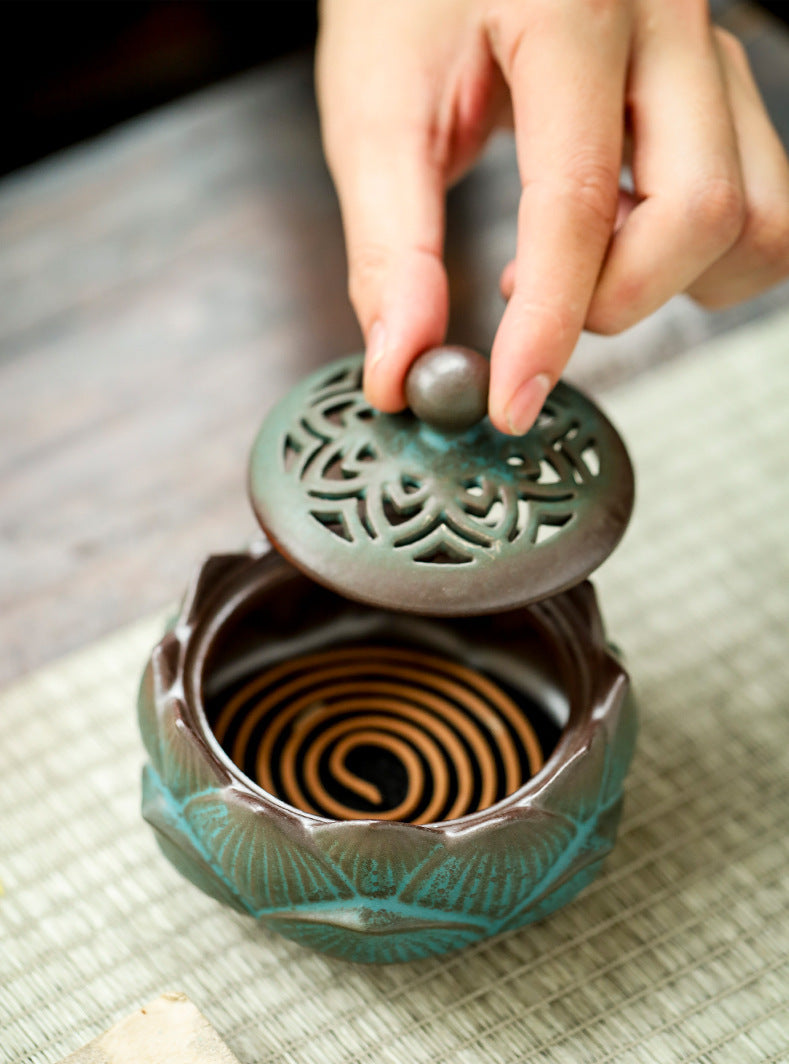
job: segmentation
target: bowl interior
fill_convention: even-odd
[[[298,810],[333,819],[384,819],[422,824],[449,821],[486,809],[516,791],[539,772],[556,747],[570,714],[560,650],[546,631],[538,611],[526,609],[480,618],[431,619],[390,612],[347,601],[287,566],[272,580],[252,582],[210,634],[199,672],[200,704],[213,741],[251,784]]]

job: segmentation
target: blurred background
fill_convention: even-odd
[[[344,243],[335,193],[323,158],[314,95],[311,49],[317,24],[315,0],[100,2],[3,2],[0,62],[4,122],[0,159],[0,685],[173,600],[207,552],[234,548],[256,533],[243,486],[247,456],[258,425],[272,403],[311,368],[361,347],[360,332],[347,298]],[[489,351],[503,308],[497,279],[514,250],[520,186],[512,137],[495,136],[482,161],[448,196],[446,254],[451,296],[449,340]],[[784,310],[789,303],[789,282],[739,306],[711,314],[680,296],[620,337],[582,336],[568,371],[575,382],[605,400],[611,390],[730,331]],[[772,119],[789,146],[789,28],[785,0],[768,7],[753,0],[711,0],[714,18],[742,39]]]
[[[1,148],[0,173],[6,173],[101,132],[122,121],[222,79],[313,43],[317,27],[316,4],[310,0],[268,0],[261,2],[177,0],[173,2],[37,2],[33,0],[16,0],[2,4],[4,58],[0,71],[3,98],[9,113]]]
[[[311,0],[266,0],[257,3],[234,0],[179,0],[171,2],[111,2],[105,0],[58,2],[14,1],[3,3],[4,37],[0,82],[8,116],[0,148],[0,174],[6,173],[101,132],[118,123],[208,85],[312,44],[317,28],[316,3]],[[762,45],[759,63],[766,68],[762,86],[769,96],[771,82],[780,90],[789,77],[777,54],[772,64],[770,44]],[[764,0],[758,7],[789,23],[789,4],[784,0]],[[753,9],[758,5],[712,0],[713,14],[731,17],[734,9]]]

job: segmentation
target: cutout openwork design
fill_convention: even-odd
[[[518,439],[499,433],[487,419],[461,434],[444,435],[409,414],[383,416],[369,406],[362,393],[362,359],[355,357],[316,373],[285,400],[264,425],[253,452],[250,489],[262,525],[288,556],[312,575],[347,594],[397,608],[427,612],[480,612],[536,599],[579,580],[612,549],[625,526],[632,502],[632,472],[619,437],[597,408],[570,386],[560,382],[548,398],[533,430]]]

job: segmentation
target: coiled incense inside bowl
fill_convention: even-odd
[[[335,819],[383,819],[422,824],[454,819],[489,807],[515,791],[540,770],[558,740],[559,726],[522,691],[509,690],[498,680],[445,655],[404,645],[355,642],[293,657],[259,669],[214,693],[205,708],[209,725],[228,756],[252,780],[269,793],[303,811]]]

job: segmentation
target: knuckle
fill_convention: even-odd
[[[613,228],[616,217],[618,198],[618,171],[593,158],[581,158],[570,162],[558,180],[543,174],[525,179],[522,186],[521,209],[527,213],[534,208],[532,201],[540,203],[547,209],[559,205],[562,210],[580,218],[584,226],[591,226],[598,233],[607,237]]]
[[[571,167],[565,180],[565,192],[589,217],[595,223],[607,230],[612,229],[616,216],[618,193],[618,171],[596,160],[580,159]]]
[[[363,243],[349,249],[348,256],[349,261],[348,292],[352,305],[361,314],[372,296],[380,286],[391,261],[391,254],[388,248],[376,243]]]
[[[789,272],[789,200],[778,204],[766,204],[750,211],[742,234],[742,242],[759,263],[782,274]]]
[[[749,63],[746,50],[740,39],[731,32],[721,27],[717,26],[713,28],[713,35],[716,44],[725,57],[735,64],[741,67],[748,67]]]
[[[691,32],[700,40],[709,36],[711,24],[710,0],[661,0],[667,14],[675,24],[681,25],[685,30]]]
[[[622,333],[633,323],[630,317],[626,312],[624,304],[609,299],[592,306],[587,317],[586,328],[597,334],[605,336],[614,336]]]
[[[730,295],[727,291],[716,286],[703,289],[694,288],[688,291],[688,293],[696,304],[706,310],[713,311],[718,311],[726,308],[737,302],[737,298]]]
[[[709,178],[700,183],[689,194],[688,208],[689,220],[693,230],[700,238],[708,240],[722,249],[730,246],[736,241],[743,229],[746,218],[746,206],[743,191],[739,181],[729,176]]]
[[[522,315],[529,320],[530,332],[536,348],[557,339],[564,340],[580,330],[583,316],[569,301],[551,302],[529,298],[522,298],[516,289],[513,297]]]
[[[585,0],[584,5],[587,10],[594,16],[601,18],[609,18],[612,16],[617,16],[622,10],[624,6],[621,0]]]
[[[499,16],[491,19],[489,29],[490,39],[502,69],[507,72],[515,69],[527,38],[527,28],[522,25],[513,30],[508,24],[508,20]]]
[[[622,312],[617,313],[610,308],[606,311],[598,312],[590,323],[589,326],[590,331],[602,336],[611,337],[619,335],[626,331],[631,323]]]
[[[484,16],[483,27],[501,68],[505,71],[514,71],[528,50],[523,47],[530,40],[549,33],[555,22],[555,13],[552,0],[535,0],[525,5],[519,0],[491,0]]]
[[[640,309],[644,303],[646,283],[644,278],[635,273],[631,273],[608,286],[604,292],[598,291],[593,298],[587,315],[586,328],[595,333],[606,336],[618,335],[630,328],[643,316]]]

